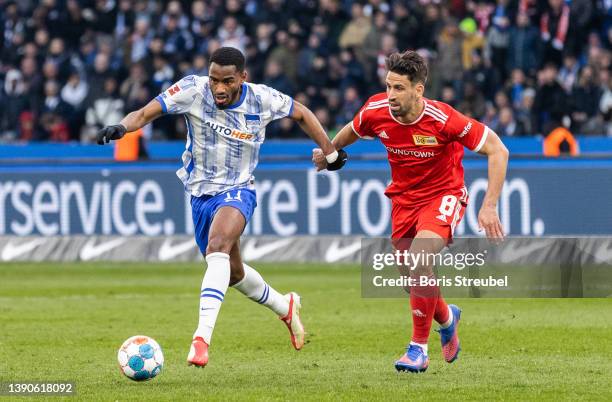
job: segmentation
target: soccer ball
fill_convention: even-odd
[[[155,340],[147,336],[138,335],[128,338],[122,345],[118,352],[118,360],[120,368],[123,374],[134,381],[144,381],[155,377],[160,373],[163,366],[164,360],[163,354],[160,346]]]

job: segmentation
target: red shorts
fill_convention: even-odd
[[[414,238],[419,231],[424,230],[428,230],[434,232],[439,235],[450,243],[452,240],[454,229],[463,217],[467,203],[466,191],[461,191],[451,193],[434,198],[431,202],[414,207],[406,207],[392,200],[392,239],[409,238]]]

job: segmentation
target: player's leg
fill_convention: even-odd
[[[395,364],[396,369],[403,371],[420,372],[425,371],[429,365],[428,348],[428,340],[431,327],[439,294],[438,286],[432,286],[429,280],[433,279],[433,265],[423,257],[438,254],[446,244],[446,240],[436,233],[429,230],[419,230],[414,238],[410,243],[409,253],[423,255],[420,263],[410,269],[410,277],[413,281],[414,285],[410,287],[410,302],[412,314],[413,330],[411,340],[406,352]]]
[[[304,329],[299,315],[301,306],[300,296],[294,292],[283,295],[278,292],[265,281],[259,272],[252,267],[242,261],[240,253],[239,240],[231,250],[230,255],[231,272],[230,285],[252,300],[267,307],[279,316],[279,317],[288,327],[291,337],[291,342],[295,349],[300,350],[304,343]]]
[[[201,367],[206,365],[208,361],[208,348],[210,344],[215,324],[230,281],[230,260],[229,253],[239,238],[256,205],[255,192],[245,189],[225,192],[212,197],[192,197],[192,209],[196,240],[207,261],[207,269],[202,282],[200,298],[199,320],[188,358],[189,363]]]
[[[216,213],[211,225],[206,255],[207,269],[201,286],[200,319],[196,335],[202,337],[209,344],[218,314],[230,281],[230,251],[244,229],[245,220],[240,211],[232,207],[222,207]]]
[[[461,191],[456,194],[445,195],[434,201],[424,210],[419,219],[418,230],[428,230],[433,232],[448,242],[452,242],[453,233],[456,226],[460,221],[464,215],[466,202],[465,191]],[[447,362],[451,363],[457,358],[460,350],[460,346],[457,331],[461,311],[456,305],[447,305],[438,288],[436,287],[437,298],[435,306],[434,319],[440,326],[439,332],[441,336],[442,352],[443,356]]]

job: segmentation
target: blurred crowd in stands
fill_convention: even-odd
[[[385,56],[395,50],[416,49],[428,60],[430,71],[426,96],[449,103],[465,114],[482,120],[502,136],[544,134],[562,122],[579,134],[612,135],[612,76],[611,72],[612,0],[363,0],[198,0],[192,1],[124,0],[0,0],[0,141],[92,141],[99,127],[117,123],[125,113],[140,107],[183,76],[190,74],[207,75],[207,57],[221,45],[234,46],[246,53],[249,81],[267,84],[294,97],[311,108],[330,133],[349,122],[365,100],[373,94],[384,90]],[[183,118],[168,117],[157,120],[147,131],[147,137],[155,139],[183,139],[185,130]],[[303,138],[303,134],[291,120],[285,118],[268,128],[267,138]]]

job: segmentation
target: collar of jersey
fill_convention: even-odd
[[[241,90],[241,95],[239,100],[235,103],[227,107],[226,109],[234,109],[240,106],[244,102],[248,88],[245,82],[244,84],[243,82]]]

